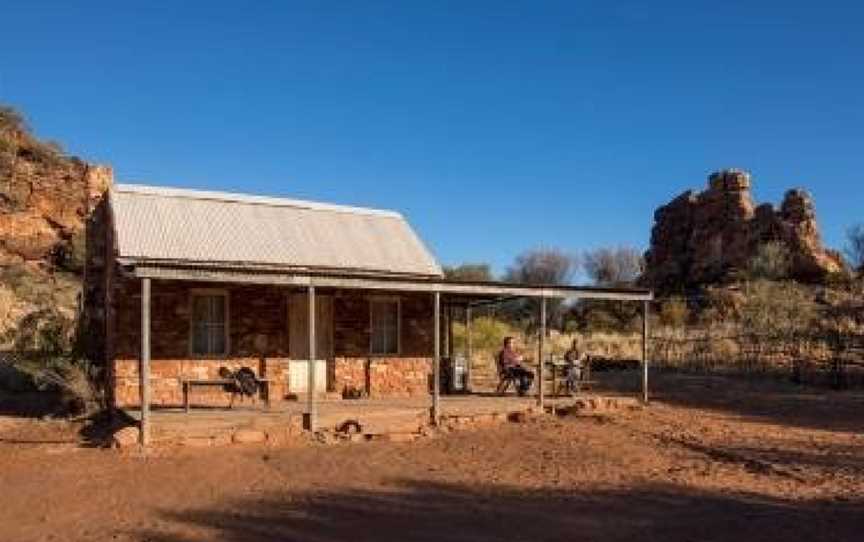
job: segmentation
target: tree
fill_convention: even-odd
[[[644,261],[641,252],[631,247],[621,246],[617,247],[602,247],[584,253],[582,257],[582,268],[594,284],[601,286],[621,287],[633,285],[639,278],[644,268]],[[592,300],[583,300],[574,307],[573,315],[589,330],[613,330],[620,331],[632,329],[637,322],[639,315],[638,305],[628,302]]]
[[[542,285],[565,285],[570,283],[577,266],[576,256],[570,255],[559,249],[549,248],[536,248],[524,252],[517,256],[513,264],[507,271],[505,275],[505,281],[509,282]],[[539,300],[522,300],[509,303],[504,307],[503,314],[512,321],[527,324],[529,328],[538,323]],[[563,301],[559,299],[549,299],[546,304],[547,308],[547,321],[560,328],[563,311]]]
[[[507,282],[547,285],[564,285],[570,282],[577,266],[576,256],[570,255],[561,250],[552,248],[538,248],[526,251],[517,256],[514,263],[507,271],[505,277]]]
[[[620,246],[615,248],[605,247],[586,252],[582,258],[583,269],[595,284],[605,286],[621,286],[632,285],[640,276],[644,268],[644,262],[641,252],[631,247]]]
[[[680,297],[672,297],[662,302],[659,313],[659,319],[661,324],[674,328],[681,328],[685,326],[689,318],[690,314],[689,308],[685,299]]]
[[[847,258],[852,266],[859,272],[864,272],[864,224],[859,224],[850,228],[847,233],[847,246],[845,250]]]
[[[752,363],[765,362],[764,357],[772,351],[781,351],[792,358],[795,378],[800,378],[798,361],[801,344],[806,339],[812,324],[818,316],[818,307],[811,294],[806,288],[793,282],[780,282],[760,280],[746,283],[743,288],[744,302],[741,308],[740,325],[748,339],[751,352],[748,361]]]
[[[465,263],[460,265],[451,267],[446,265],[443,270],[447,280],[462,281],[489,282],[494,280],[489,264],[481,263],[471,264],[473,263]]]
[[[748,272],[751,279],[782,280],[789,276],[791,269],[791,256],[789,250],[784,243],[777,241],[772,241],[760,245],[757,249],[756,253],[748,263]]]

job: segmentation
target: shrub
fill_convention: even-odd
[[[579,329],[589,332],[631,332],[641,330],[641,304],[625,301],[599,300],[581,300],[570,308],[567,319],[576,321],[580,323]]]
[[[860,272],[864,272],[864,224],[858,224],[847,231],[847,246],[844,252],[846,256],[853,268]]]
[[[744,294],[740,291],[719,287],[710,287],[705,290],[703,301],[703,306],[699,314],[699,322],[709,325],[713,323],[721,322],[738,321],[740,318],[742,307],[745,301]]]
[[[809,328],[815,317],[817,308],[812,296],[804,287],[792,282],[775,282],[763,280],[747,283],[744,288],[745,299],[742,309],[741,323],[746,331],[767,336],[788,337],[795,333]]]
[[[59,143],[51,141],[45,142],[39,141],[34,139],[27,144],[19,147],[18,153],[20,157],[41,165],[49,167],[55,166],[62,162],[64,155],[63,150]]]
[[[64,405],[64,413],[90,413],[105,406],[101,369],[89,361],[79,356],[76,341],[76,323],[74,319],[65,315],[53,306],[36,308],[21,318],[16,325],[6,329],[0,340],[11,348],[7,361],[12,362],[10,374],[22,375],[38,390],[57,394]]]
[[[745,347],[749,354],[742,361],[751,365],[766,366],[779,356],[792,362],[793,376],[794,380],[800,380],[800,354],[803,346],[812,336],[812,327],[817,315],[817,307],[812,295],[802,286],[792,282],[775,282],[763,280],[745,284],[745,300],[742,310],[740,325],[746,341]]]
[[[508,336],[514,336],[519,334],[515,329],[506,323],[489,316],[485,316],[472,319],[471,326],[472,348],[476,350],[485,351],[493,351],[501,347],[504,338]],[[454,350],[464,350],[466,342],[466,329],[463,323],[454,323],[453,332]]]
[[[763,244],[759,246],[756,253],[751,259],[748,264],[748,274],[751,279],[781,280],[788,277],[791,269],[791,256],[789,250],[782,242],[776,241],[772,241]]]
[[[683,327],[687,322],[689,318],[689,309],[685,299],[678,297],[674,297],[662,302],[659,314],[659,320],[662,325],[678,328]]]
[[[565,285],[570,283],[577,266],[577,257],[561,250],[552,248],[539,248],[522,252],[516,259],[505,275],[505,281],[510,282],[543,285]],[[539,301],[535,299],[522,299],[509,302],[501,307],[501,312],[509,321],[529,328],[533,328],[538,325]],[[547,317],[552,326],[560,326],[565,305],[561,299],[548,299],[546,303]]]
[[[9,324],[15,308],[18,303],[18,299],[10,289],[4,285],[0,284],[0,330],[3,330],[4,327]]]
[[[46,305],[51,304],[52,288],[49,278],[45,276],[39,271],[22,264],[16,264],[0,269],[0,282],[12,291],[16,297],[24,301],[38,305]]]
[[[84,268],[86,256],[86,240],[85,233],[81,231],[70,238],[67,242],[57,245],[54,250],[53,259],[56,265],[61,269],[72,272],[80,273]]]
[[[68,317],[53,307],[42,307],[34,310],[20,318],[17,325],[7,330],[3,337],[3,342],[11,345],[13,350],[24,353],[37,353],[43,356],[56,356],[72,350],[74,340],[75,324],[74,319]]]
[[[643,256],[638,250],[628,247],[607,248],[603,247],[586,253],[582,257],[582,264],[585,271],[595,284],[607,286],[623,286],[635,283],[643,271],[644,265]]]
[[[493,278],[490,265],[485,263],[479,264],[470,264],[466,263],[453,267],[446,267],[443,269],[445,276],[448,280],[463,281],[474,281],[485,282],[492,281]]]
[[[0,105],[0,132],[24,132],[28,131],[25,120],[21,114],[12,107]]]
[[[43,358],[26,366],[25,371],[29,373],[38,390],[59,394],[67,414],[90,414],[104,409],[106,405],[104,390],[101,384],[103,380],[100,368],[86,359],[78,359],[64,355],[56,355]]]

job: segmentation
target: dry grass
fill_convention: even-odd
[[[21,303],[12,290],[4,285],[0,284],[0,337],[5,336],[8,331],[14,326],[18,316],[20,316]]]

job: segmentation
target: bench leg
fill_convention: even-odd
[[[183,395],[184,409],[185,413],[190,413],[189,391],[189,387],[188,383],[183,383]]]

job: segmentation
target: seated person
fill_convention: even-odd
[[[516,351],[513,345],[513,337],[505,337],[503,347],[499,354],[499,358],[500,370],[505,377],[515,380],[517,383],[517,392],[520,396],[525,395],[532,385],[534,377],[534,373],[523,367],[524,357]]]
[[[563,357],[566,363],[566,377],[567,389],[572,392],[578,389],[579,382],[582,378],[584,364],[587,360],[587,354],[579,348],[577,340],[573,340],[570,347]]]

